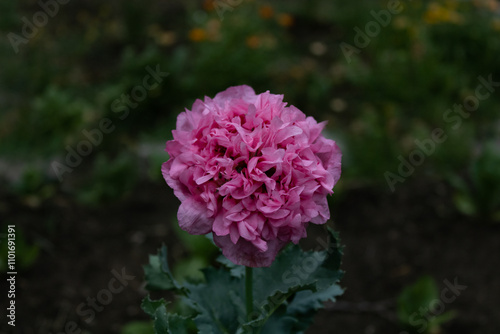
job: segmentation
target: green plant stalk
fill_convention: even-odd
[[[251,267],[245,267],[245,281],[246,303],[246,307],[247,317],[248,321],[251,321],[251,317],[253,312],[253,268]]]

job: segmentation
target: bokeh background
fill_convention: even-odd
[[[249,84],[259,93],[267,90],[284,95],[286,101],[319,120],[329,120],[325,135],[336,140],[344,153],[342,177],[331,200],[332,226],[340,232],[345,249],[343,286],[347,289],[337,303],[328,303],[308,333],[497,333],[500,329],[499,279],[500,229],[500,3],[494,0],[378,1],[308,0],[271,1],[249,0],[164,1],[29,0],[0,2],[0,233],[5,233],[7,224],[16,224],[17,285],[15,331],[1,318],[0,333],[152,333],[149,319],[139,307],[145,294],[142,267],[164,242],[169,249],[173,270],[179,279],[201,275],[198,269],[214,262],[217,252],[205,238],[189,236],[175,227],[178,202],[161,177],[160,164],[168,159],[163,145],[171,136],[177,114],[192,105],[195,99],[214,95],[232,85]],[[131,277],[119,292],[108,294],[110,280],[122,271]],[[6,273],[7,241],[2,234],[0,246],[0,271]],[[312,226],[305,247],[315,247],[315,238],[325,234],[322,227]],[[0,307],[6,309],[7,282],[2,278]]]

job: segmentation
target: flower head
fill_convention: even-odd
[[[292,15],[285,13],[283,13],[278,15],[277,20],[280,25],[284,27],[289,27],[293,25],[294,19]]]
[[[198,42],[202,41],[206,39],[206,32],[204,29],[200,28],[194,28],[189,31],[189,35],[188,36],[190,40],[194,42]]]
[[[267,92],[257,95],[250,86],[236,86],[217,94],[214,99],[196,100],[191,110],[187,110],[178,116],[172,140],[166,143],[166,150],[171,158],[162,165],[162,174],[181,202],[178,213],[180,227],[192,234],[204,234],[212,232],[214,241],[222,250],[224,255],[234,263],[252,267],[270,266],[280,249],[290,241],[296,243],[305,236],[307,223],[324,224],[330,217],[326,195],[333,193],[333,187],[340,177],[341,153],[334,141],[325,138],[320,134],[326,122],[318,123],[311,117],[307,117],[298,109],[283,102],[283,96]]]

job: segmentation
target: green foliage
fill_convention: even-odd
[[[8,128],[12,133],[9,134],[16,146],[9,146],[12,142],[3,143],[1,148],[7,151],[17,155],[21,152],[33,151],[43,153],[52,153],[60,149],[63,144],[73,141],[78,130],[85,124],[84,120],[92,117],[92,109],[90,105],[80,98],[75,98],[73,94],[67,90],[64,90],[55,86],[49,86],[43,93],[32,101],[29,107],[21,109],[19,117],[24,121],[18,125],[15,132]]]
[[[203,256],[192,255],[187,258],[178,261],[175,266],[173,271],[176,278],[181,282],[187,280],[202,281],[204,276],[203,277],[202,269],[206,267],[210,263]]]
[[[408,323],[408,319],[412,316],[413,313],[418,312],[420,307],[427,308],[432,301],[440,297],[437,286],[433,278],[428,276],[423,276],[412,285],[405,288],[401,293],[398,299],[398,314],[399,320],[403,323]]]
[[[91,180],[86,182],[81,188],[78,194],[78,199],[84,204],[91,206],[96,206],[105,204],[113,200],[122,198],[132,191],[138,179],[138,171],[137,164],[133,156],[125,152],[123,152],[113,159],[108,158],[102,154],[98,156],[92,170]]]
[[[413,284],[405,288],[400,294],[397,301],[397,312],[400,323],[409,330],[415,333],[439,333],[440,325],[452,319],[455,315],[454,311],[449,311],[435,315],[429,310],[433,303],[440,300],[440,295],[435,280],[429,276],[423,276]],[[424,321],[425,318],[429,321]]]
[[[218,249],[211,240],[204,236],[197,235],[193,235],[181,229],[177,223],[174,223],[173,226],[175,232],[177,236],[183,243],[193,255],[199,256],[204,258],[207,260],[211,260],[212,256],[216,253]]]
[[[165,141],[170,135],[178,113],[191,106],[194,99],[210,96],[232,85],[245,84],[253,86],[257,92],[284,93],[286,101],[320,120],[329,120],[327,129],[340,144],[344,155],[342,184],[347,189],[372,183],[386,188],[384,173],[397,171],[399,154],[405,157],[415,148],[414,139],[427,139],[434,128],[443,128],[448,139],[409,177],[416,179],[429,176],[440,181],[457,171],[460,176],[471,159],[475,144],[493,140],[497,129],[500,98],[495,90],[456,128],[444,119],[445,112],[475,93],[479,76],[491,76],[496,83],[500,80],[500,66],[498,60],[500,19],[497,13],[480,1],[455,1],[405,2],[400,13],[391,15],[390,22],[364,47],[355,44],[356,28],[364,30],[367,23],[376,21],[371,13],[387,9],[387,1],[361,0],[355,4],[338,0],[291,1],[285,2],[245,1],[225,11],[222,18],[211,2],[191,1],[143,5],[137,0],[123,4],[115,0],[104,2],[90,0],[82,4],[61,5],[60,12],[16,53],[7,37],[0,41],[3,64],[0,68],[0,152],[5,160],[14,157],[30,160],[37,155],[48,167],[55,156],[65,156],[68,144],[72,147],[82,139],[82,130],[94,128],[104,116],[112,120],[117,129],[106,136],[99,148],[102,157],[88,156],[85,167],[71,173],[81,178],[90,169],[96,178],[109,179],[116,171],[98,171],[115,165],[101,162],[114,160],[118,151],[133,151],[142,138]],[[457,190],[456,203],[463,212],[496,220],[496,205],[480,185],[467,176],[464,181],[450,181]],[[142,85],[147,65],[170,74],[123,118],[111,105],[125,95],[130,95],[134,87]],[[28,4],[5,2],[0,5],[0,31],[5,35],[11,33],[22,34],[22,16],[29,18],[41,7],[35,2]],[[118,193],[129,189],[129,178],[124,183],[88,182],[75,197],[90,205],[121,197]],[[157,165],[168,158],[150,153],[148,175],[154,182],[162,182]],[[360,50],[346,59],[340,46],[346,42]],[[46,187],[37,194],[54,191]]]
[[[455,188],[454,202],[458,210],[467,215],[479,217],[487,221],[496,222],[500,222],[500,146],[498,142],[489,142],[484,144],[479,153],[476,157],[472,159],[469,165],[467,177],[463,178],[455,174],[450,174],[449,178],[450,182]]]
[[[201,270],[209,265],[209,264],[213,259],[218,250],[218,248],[212,243],[214,242],[203,236],[190,234],[181,229],[175,220],[173,220],[172,228],[173,228],[177,237],[187,249],[189,253],[189,257],[177,261],[174,267],[173,272],[174,276],[178,281],[193,280],[199,281],[203,280],[203,274]]]
[[[190,320],[184,317],[174,314],[167,313],[166,306],[168,303],[162,299],[157,301],[153,301],[147,296],[143,301],[141,305],[142,309],[149,315],[153,318],[154,333],[171,334],[184,334],[188,333],[189,325]]]
[[[344,159],[343,161],[348,178],[345,182],[353,181],[358,182],[362,181],[373,182],[383,182],[383,179],[379,177],[387,170],[394,170],[399,162],[397,157],[401,149],[398,144],[397,139],[397,134],[391,128],[396,112],[392,106],[388,104],[384,104],[378,107],[378,108],[370,104],[360,106],[360,115],[355,124],[342,138],[345,138]]]
[[[250,319],[246,319],[244,278],[241,273],[244,267],[235,265],[225,259],[221,259],[223,266],[217,269],[211,268],[203,270],[204,281],[180,283],[174,278],[168,266],[166,246],[162,248],[157,256],[150,256],[150,264],[144,267],[149,289],[171,290],[182,295],[181,302],[188,306],[194,313],[190,318],[200,333],[274,333],[278,330],[290,333],[301,333],[309,326],[316,311],[322,307],[324,301],[333,300],[344,291],[337,284],[343,274],[339,269],[342,252],[338,245],[338,236],[330,230],[331,246],[326,250],[315,252],[311,251],[305,252],[294,244],[281,252],[269,268],[254,268],[253,286],[254,310]],[[189,320],[179,315],[165,313],[167,304],[163,300],[151,301],[148,296],[143,303],[143,309],[155,319],[156,333],[162,333],[159,328],[170,330],[176,333],[169,323],[169,317],[174,317],[184,324],[181,333],[188,327]]]
[[[33,101],[32,107],[32,111],[36,116],[30,117],[31,122],[27,124],[31,131],[35,130],[40,132],[35,134],[41,136],[56,135],[63,135],[73,132],[79,128],[87,112],[85,103],[74,99],[68,92],[53,86],[49,86],[43,95]],[[56,131],[56,134],[50,132]]]
[[[12,184],[11,187],[12,191],[30,206],[34,206],[35,207],[39,205],[44,201],[54,196],[56,192],[56,185],[48,180],[43,171],[38,168],[32,167],[28,167],[23,172],[21,178]]]
[[[121,330],[121,334],[154,334],[154,330],[151,321],[132,321],[134,322],[130,322],[123,326]]]
[[[144,266],[144,268],[147,284],[146,288],[150,290],[173,290],[179,292],[183,292],[182,286],[176,281],[171,272],[168,264],[167,253],[167,249],[165,245],[163,245],[158,255],[149,255],[149,264]]]
[[[149,153],[147,158],[148,162],[148,168],[147,172],[148,178],[152,181],[156,182],[163,181],[163,177],[161,171],[161,167],[163,163],[169,159],[168,155],[166,152],[160,151],[156,151]]]
[[[359,54],[355,54],[349,59],[342,59],[343,53],[334,68],[341,88],[347,85],[351,89],[343,95],[348,98],[350,115],[342,118],[348,122],[343,148],[348,165],[343,176],[344,180],[380,180],[385,170],[394,171],[398,155],[406,156],[415,147],[411,144],[422,127],[429,132],[438,127],[443,128],[448,138],[425,163],[412,178],[418,178],[426,172],[439,170],[440,174],[430,174],[441,179],[449,172],[462,168],[475,142],[490,138],[496,127],[498,116],[494,114],[500,105],[500,100],[495,93],[480,102],[478,111],[463,119],[458,128],[451,128],[443,114],[455,104],[461,104],[467,96],[474,95],[474,90],[479,83],[478,76],[499,78],[498,62],[492,60],[498,54],[499,42],[494,37],[499,26],[498,16],[477,3],[453,1],[434,1],[427,3],[405,3],[402,12],[391,16],[391,23],[371,38],[368,47],[359,47]],[[363,30],[366,23],[375,19],[367,13],[384,9],[388,3],[362,1],[367,10],[345,16],[348,24],[340,24],[346,28],[341,41],[355,46],[355,26]],[[471,128],[479,129],[472,133]]]

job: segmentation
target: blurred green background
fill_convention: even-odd
[[[500,3],[493,0],[455,1],[383,1],[297,0],[268,2],[257,0],[157,1],[1,1],[0,5],[0,160],[1,224],[14,223],[21,211],[44,216],[35,229],[29,221],[17,227],[25,232],[26,267],[39,263],[65,222],[55,211],[74,207],[83,212],[105,212],[109,204],[119,208],[125,217],[136,194],[159,188],[171,193],[161,177],[160,164],[168,159],[163,149],[175,125],[176,116],[198,98],[210,97],[232,85],[248,84],[258,93],[268,90],[285,96],[284,100],[320,121],[329,120],[325,135],[337,141],[343,152],[343,174],[333,199],[334,210],[342,210],[342,203],[371,194],[380,194],[391,200],[404,197],[403,202],[411,206],[413,192],[423,196],[442,188],[434,204],[444,203],[448,211],[438,219],[447,221],[464,220],[468,229],[492,229],[496,234],[500,216],[500,61]],[[183,252],[188,262],[180,265],[180,271],[201,267],[210,261],[209,254],[195,250]],[[176,200],[165,205],[163,224],[175,225]],[[392,209],[405,213],[404,204]],[[141,257],[136,265],[146,264],[146,259]],[[408,281],[420,275],[416,270]],[[32,270],[26,277],[37,277]],[[121,332],[121,325],[110,331]],[[363,200],[356,202],[362,211]],[[61,209],[60,202],[70,203]],[[109,274],[110,266],[101,269]],[[183,242],[192,246],[189,238]]]

